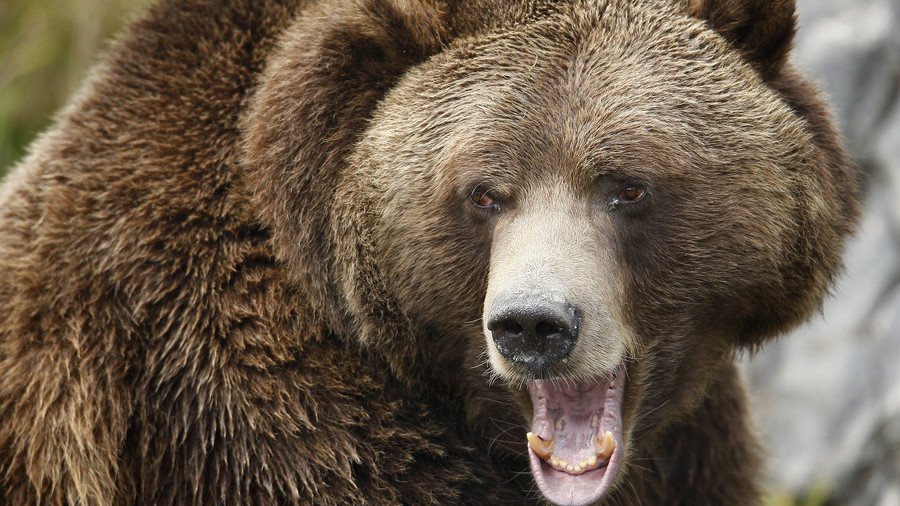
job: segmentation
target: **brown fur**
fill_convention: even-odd
[[[605,504],[751,504],[757,502],[758,449],[747,424],[742,386],[731,360],[736,347],[754,347],[810,316],[839,268],[839,251],[857,213],[855,174],[816,91],[785,62],[794,28],[793,1],[715,0],[473,0],[446,2],[435,0],[167,0],[154,7],[109,54],[74,101],[4,184],[0,216],[0,453],[0,504],[520,503],[540,500],[530,489],[523,436],[530,407],[515,383],[489,382],[481,323],[494,223],[468,208],[465,189],[489,176],[514,188],[542,188],[561,177],[581,198],[589,194],[596,166],[627,167],[660,181],[651,218],[636,217],[626,227],[605,216],[596,222],[620,288],[617,317],[628,331],[629,379],[625,410],[629,447],[625,473]]]

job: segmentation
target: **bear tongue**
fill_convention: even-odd
[[[531,466],[536,483],[547,499],[559,505],[586,505],[597,501],[609,487],[615,477],[624,454],[621,420],[621,406],[623,387],[619,379],[625,375],[618,373],[611,378],[576,384],[558,380],[536,380],[529,382],[528,387],[534,411],[532,430],[528,435]]]

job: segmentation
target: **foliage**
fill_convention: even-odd
[[[819,485],[805,495],[799,497],[789,492],[775,492],[770,494],[764,502],[764,506],[823,506],[828,504],[829,491],[827,486]]]
[[[77,88],[110,36],[121,28],[125,20],[134,15],[149,0],[0,0],[0,174],[4,173],[24,155],[27,146],[41,130],[49,124],[52,115]]]

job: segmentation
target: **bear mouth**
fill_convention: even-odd
[[[624,370],[621,366],[611,377],[576,383],[561,379],[529,381],[528,386],[534,412],[531,432],[527,434],[531,469],[536,483],[546,499],[558,505],[576,506],[593,504],[601,498],[615,480],[623,459],[624,447],[621,410],[624,388]]]

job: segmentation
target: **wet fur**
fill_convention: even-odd
[[[401,105],[426,93],[441,98],[445,85],[422,78],[417,66],[448,51],[439,75],[464,81],[469,73],[452,58],[468,58],[483,72],[518,74],[532,61],[497,61],[477,50],[488,39],[534,31],[561,44],[578,35],[571,27],[597,20],[597,6],[521,0],[418,1],[170,0],[153,7],[108,54],[83,89],[5,182],[0,200],[0,419],[0,504],[356,503],[491,504],[539,501],[526,473],[524,435],[528,406],[521,393],[489,381],[480,323],[491,231],[467,226],[458,189],[409,164],[402,180],[381,168],[437,153],[448,182],[465,179],[464,149],[448,152],[424,130],[417,143],[387,146],[375,142],[427,125],[384,126],[417,115]],[[855,175],[817,92],[784,61],[793,31],[793,2],[705,1],[632,1],[631,13],[681,27],[689,14],[700,18],[694,29],[736,73],[726,73],[727,87],[771,90],[771,107],[798,137],[779,141],[805,150],[801,171],[744,194],[750,201],[721,200],[713,214],[688,207],[672,221],[635,227],[638,236],[616,236],[624,291],[622,318],[640,339],[629,343],[632,403],[625,408],[632,431],[628,468],[608,504],[755,504],[760,453],[748,427],[743,391],[731,358],[735,348],[751,348],[809,317],[838,269],[841,245],[857,213]],[[755,140],[736,130],[702,160],[680,152],[676,164],[779,157],[782,153],[739,152]],[[733,229],[720,245],[725,256],[684,264],[710,250],[709,214]],[[753,269],[734,270],[728,259],[746,260],[747,251],[729,251],[728,238],[753,238]],[[495,132],[518,147],[529,143],[528,130],[502,131]],[[720,125],[722,117],[689,115],[686,124]],[[670,237],[678,229],[678,242],[659,249],[652,237]],[[450,109],[447,124],[464,125],[466,113]],[[640,36],[619,25],[608,37]],[[512,154],[535,163],[526,149]],[[696,171],[683,184],[703,182]]]

